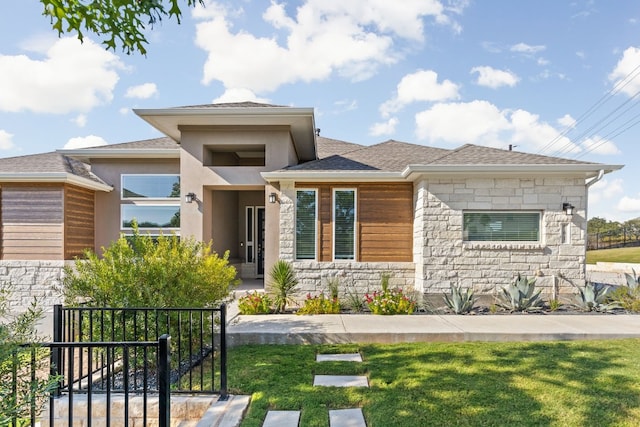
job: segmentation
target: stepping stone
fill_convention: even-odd
[[[268,411],[267,415],[263,424],[263,427],[298,427],[299,420],[300,416],[300,411]]]
[[[349,354],[319,354],[315,357],[317,362],[335,361],[358,362],[362,362],[362,358],[360,353],[351,353]]]
[[[326,375],[315,375],[313,386],[323,386],[346,387],[369,387],[368,380],[366,376],[348,376]]]
[[[365,420],[361,408],[354,409],[329,410],[330,423],[330,427],[366,427]]]

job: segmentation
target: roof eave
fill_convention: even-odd
[[[114,191],[112,186],[75,175],[67,173],[35,173],[31,174],[21,173],[2,173],[0,176],[0,184],[8,182],[15,183],[53,183],[70,184],[92,190],[107,192]]]
[[[596,176],[602,169],[606,174],[620,169],[625,165],[616,165],[594,164],[586,163],[584,164],[516,164],[494,165],[423,165],[419,164],[409,165],[402,172],[403,177],[408,178],[412,175],[426,175],[433,174],[438,175],[451,173],[460,174],[485,175],[502,175],[525,174],[541,175],[548,174],[583,174],[587,178]]]
[[[406,181],[400,172],[370,171],[275,171],[271,172],[262,172],[261,175],[267,182],[292,181],[303,181],[324,182],[339,181],[356,182],[379,181],[393,182]]]
[[[61,154],[72,158],[79,159],[106,158],[180,158],[180,148],[168,149],[111,149],[89,148],[82,149],[61,149],[56,151]]]

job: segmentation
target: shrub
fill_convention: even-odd
[[[298,310],[297,314],[340,314],[340,304],[337,297],[326,297],[323,292],[315,296],[307,295],[302,307]]]
[[[382,290],[379,292],[375,290],[372,294],[366,293],[364,299],[370,311],[374,314],[386,315],[405,314],[410,314],[414,312],[416,307],[416,301],[412,298],[404,293],[401,288],[395,288],[389,289],[389,275],[383,273],[381,283]]]
[[[272,301],[268,294],[255,292],[251,293],[248,293],[244,296],[239,298],[238,303],[239,312],[243,315],[247,315],[266,314],[271,312]]]
[[[221,257],[211,250],[211,243],[207,244],[190,239],[182,239],[174,234],[170,236],[161,235],[155,240],[149,235],[141,235],[135,223],[132,236],[127,237],[123,235],[104,250],[101,257],[91,251],[85,251],[85,260],[76,260],[73,268],[66,268],[63,283],[63,290],[67,304],[81,303],[94,307],[214,307],[228,298],[231,291],[237,284],[236,269],[228,264],[228,252]]]
[[[5,288],[6,284],[1,284],[0,290],[0,364],[0,426],[10,426],[14,422],[18,425],[28,425],[32,402],[38,414],[41,410],[50,394],[56,388],[60,378],[44,374],[48,369],[48,362],[44,357],[44,353],[37,350],[37,344],[40,340],[36,335],[35,325],[42,316],[42,311],[37,305],[35,300],[26,312],[18,314],[12,313],[7,304],[8,292]],[[36,356],[36,361],[34,367],[38,375],[32,384],[30,371],[22,369],[30,365],[32,350]],[[17,363],[18,373],[15,384],[12,379],[13,375],[14,363]]]
[[[640,276],[636,276],[635,270],[632,275],[625,273],[627,285],[619,287],[610,293],[610,299],[614,301],[618,306],[628,311],[635,312],[640,312]]]
[[[503,288],[499,295],[499,300],[498,305],[505,309],[514,312],[538,311],[542,309],[544,303],[540,297],[541,289],[536,292],[535,285],[536,279],[523,277],[519,273],[514,282]]]
[[[460,286],[454,286],[452,283],[450,286],[452,294],[444,296],[444,300],[450,310],[457,314],[465,314],[471,312],[474,308],[476,301],[473,289],[468,288],[464,292]]]
[[[294,302],[293,295],[297,290],[298,281],[297,279],[292,265],[284,260],[278,260],[273,266],[270,272],[270,284],[272,288],[272,294],[275,306],[275,312],[280,313],[285,312],[287,304],[290,304]]]

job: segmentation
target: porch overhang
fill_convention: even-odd
[[[295,148],[301,161],[309,161],[317,159],[317,153],[315,135],[315,126],[313,108],[265,107],[203,107],[155,109],[134,109],[133,111],[140,117],[161,132],[179,143],[181,139],[181,133],[180,128],[186,126],[285,126],[289,127]]]

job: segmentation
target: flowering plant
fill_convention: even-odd
[[[340,313],[340,304],[336,295],[330,298],[325,296],[323,292],[318,295],[314,296],[307,294],[307,296],[302,307],[298,310],[297,314],[336,314]]]
[[[266,314],[271,312],[272,301],[268,295],[254,291],[253,293],[249,293],[238,299],[238,307],[240,314],[245,315],[262,314]]]
[[[416,301],[403,293],[402,288],[394,288],[390,289],[386,288],[381,291],[375,291],[371,294],[365,294],[364,300],[372,314],[386,315],[405,314],[410,314],[415,311]]]

